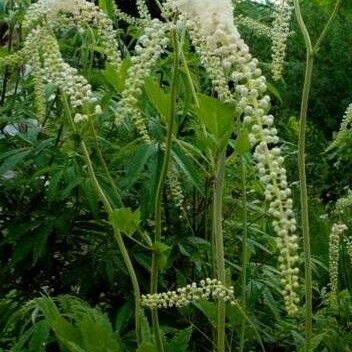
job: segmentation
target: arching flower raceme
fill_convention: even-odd
[[[278,80],[282,78],[283,68],[284,61],[286,56],[286,52],[287,40],[289,35],[290,27],[290,22],[293,6],[290,0],[277,0],[276,5],[276,11],[275,18],[273,26],[272,35],[272,74],[274,80]]]
[[[125,117],[131,117],[138,131],[143,138],[145,142],[149,143],[150,139],[144,119],[138,106],[140,97],[146,79],[151,73],[151,71],[164,51],[168,43],[168,38],[167,34],[169,30],[169,25],[162,22],[157,19],[153,19],[146,28],[135,49],[135,54],[131,59],[132,64],[128,71],[128,76],[125,83],[125,88],[122,94],[121,100],[119,101],[116,114],[116,123],[120,123]]]
[[[112,21],[108,17],[99,7],[90,2],[83,0],[40,0],[30,6],[26,14],[24,22],[24,26],[29,29],[34,28],[39,25],[44,25],[49,26],[53,31],[74,27],[83,29],[88,26],[96,28],[100,46],[103,52],[107,56],[107,61],[117,69],[121,63],[121,58],[118,49],[117,34],[113,27]]]
[[[275,219],[273,226],[278,235],[280,270],[282,274],[283,294],[287,310],[291,315],[297,311],[298,296],[296,292],[298,285],[298,238],[296,234],[296,222],[293,211],[293,203],[282,156],[276,129],[273,125],[274,117],[268,113],[270,106],[270,97],[265,94],[267,90],[266,80],[258,66],[258,60],[252,57],[249,48],[242,38],[234,22],[232,5],[229,0],[212,1],[190,0],[184,0],[174,1],[170,0],[167,6],[180,15],[180,19],[184,21],[185,26],[189,29],[191,38],[214,85],[221,100],[225,101],[234,99],[244,115],[244,122],[251,130],[249,137],[251,143],[255,150],[254,155],[261,180],[265,189],[265,196],[270,205],[269,211]],[[235,86],[234,92],[230,90],[230,82]]]
[[[143,295],[141,301],[142,306],[152,308],[159,307],[157,308],[162,308],[183,307],[200,300],[220,299],[231,304],[237,305],[234,296],[234,288],[232,287],[227,288],[219,280],[207,278],[206,280],[201,280],[199,284],[193,283],[181,288],[179,288],[174,291],[170,291],[162,293]]]
[[[61,55],[59,46],[56,39],[44,28],[38,28],[31,31],[26,39],[24,51],[27,62],[35,69],[34,72],[43,81],[51,83],[64,92],[69,98],[72,107],[78,109],[90,104],[96,104],[96,99],[93,93],[90,85],[84,77],[78,74],[77,69],[73,68],[69,64],[65,63]],[[85,114],[82,120],[85,120]]]
[[[332,227],[329,240],[329,263],[330,283],[331,289],[334,294],[337,292],[338,286],[338,276],[339,254],[339,249],[341,237],[344,232],[349,228],[344,224],[338,224],[334,223]]]
[[[252,31],[256,34],[267,38],[271,38],[272,36],[272,31],[269,26],[266,25],[250,17],[244,16],[240,14],[235,17],[235,23],[239,25],[240,27],[242,26]]]

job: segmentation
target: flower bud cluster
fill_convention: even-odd
[[[348,208],[352,208],[352,191],[350,190],[348,190],[347,195],[337,200],[336,204],[335,211],[337,214],[343,214],[346,209]]]
[[[272,34],[272,30],[266,25],[250,17],[241,15],[237,15],[235,18],[235,23],[239,25],[249,29],[252,31],[256,34],[264,37],[271,38]]]
[[[184,19],[186,25],[192,42],[200,58],[202,66],[204,67],[220,100],[225,101],[230,101],[232,97],[231,92],[228,85],[228,81],[225,74],[224,70],[222,69],[221,60],[209,46],[204,37],[199,30],[200,26],[199,21],[196,17],[192,17],[186,14],[180,17]]]
[[[193,44],[203,46],[199,52],[201,56],[205,54],[216,58],[214,72],[223,72],[217,77],[225,77],[224,91],[229,90],[229,81],[232,81],[236,89],[230,93],[244,115],[244,122],[251,130],[249,137],[251,143],[255,150],[254,155],[261,180],[265,188],[265,198],[270,204],[270,213],[275,219],[273,226],[278,236],[280,270],[282,274],[283,294],[288,313],[293,315],[297,310],[297,305],[299,301],[297,293],[298,281],[298,238],[296,234],[296,222],[293,211],[293,203],[282,156],[276,129],[274,125],[274,117],[268,113],[270,106],[270,98],[266,95],[267,87],[266,80],[258,66],[258,60],[252,57],[248,47],[241,37],[234,23],[231,4],[230,0],[222,0],[218,2],[194,0],[187,1],[183,0],[173,1],[174,7],[186,17],[186,27],[198,20],[198,28],[190,27],[189,32],[196,31],[199,38]],[[219,95],[220,99],[228,100],[227,94]],[[190,22],[188,18],[194,18]]]
[[[118,49],[117,34],[113,27],[112,21],[108,17],[99,7],[90,2],[83,0],[40,0],[30,6],[24,20],[24,26],[30,29],[43,24],[49,25],[54,30],[60,30],[73,27],[80,29],[90,26],[96,28],[98,36],[100,40],[99,44],[107,58],[107,61],[117,69],[118,69],[121,63],[121,58]]]
[[[291,3],[291,0],[279,0],[277,3],[277,9],[273,26],[272,35],[272,74],[274,80],[279,80],[282,78],[283,68],[284,61],[286,56],[286,52],[287,40],[289,35],[290,27],[290,22],[293,6]]]
[[[171,170],[168,174],[169,185],[171,193],[171,196],[174,201],[177,208],[181,209],[183,208],[184,200],[184,196],[181,184],[179,180],[175,171],[176,170]]]
[[[130,15],[124,12],[119,8],[115,2],[113,2],[114,10],[114,12],[116,16],[118,19],[123,21],[130,25],[136,26],[136,25],[140,24],[141,20]]]
[[[331,289],[334,294],[337,292],[338,286],[338,277],[339,255],[339,250],[341,235],[349,228],[344,224],[333,224],[330,235],[329,242],[329,263],[330,283]]]
[[[32,67],[38,67],[39,64],[41,68],[36,68],[36,71],[40,72],[42,79],[45,81],[53,84],[67,94],[68,97],[73,108],[79,108],[87,104],[96,104],[96,99],[94,96],[90,85],[84,77],[78,74],[77,70],[66,63],[64,61],[61,55],[59,46],[55,37],[49,34],[42,28],[36,28],[27,36],[25,44],[26,52],[28,56],[28,60]]]
[[[146,142],[149,143],[150,139],[144,119],[138,106],[140,97],[146,78],[150,75],[153,68],[165,49],[168,43],[168,38],[166,34],[169,30],[169,26],[157,19],[153,19],[146,28],[135,49],[136,54],[131,59],[132,66],[128,69],[128,76],[125,83],[125,88],[117,107],[117,112],[116,123],[120,123],[125,117],[131,117],[135,125],[137,130]]]
[[[208,278],[204,280],[201,280],[199,284],[193,283],[181,288],[179,288],[174,291],[170,291],[161,293],[142,295],[141,302],[142,306],[152,308],[162,308],[183,307],[203,299],[203,300],[218,299],[230,303],[234,302],[234,291],[233,287],[226,288],[219,280]]]
[[[42,121],[46,114],[45,88],[45,82],[41,74],[40,60],[39,51],[34,51],[32,59],[32,70],[34,86],[34,93],[36,112],[39,121]]]
[[[140,17],[142,19],[151,20],[151,17],[146,3],[145,0],[136,0],[137,9]]]
[[[232,97],[228,84],[227,78],[221,64],[221,59],[216,53],[216,44],[211,39],[211,33],[215,30],[212,19],[216,15],[223,21],[229,21],[229,16],[226,10],[227,6],[227,1],[221,0],[214,2],[207,0],[202,1],[196,0],[189,1],[183,0],[170,0],[165,3],[165,8],[172,12],[176,13],[181,23],[184,23],[190,36],[191,41],[200,57],[201,63],[205,69],[220,100],[225,101],[230,101]],[[230,21],[233,19],[230,16]]]

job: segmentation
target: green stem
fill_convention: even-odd
[[[242,157],[241,164],[241,173],[242,189],[243,193],[242,196],[243,218],[243,232],[242,255],[242,294],[241,298],[242,304],[243,309],[246,310],[246,304],[247,296],[246,292],[247,288],[247,273],[249,261],[248,244],[248,222],[247,199],[247,189],[246,191],[247,177],[246,162],[244,157]],[[246,321],[244,317],[243,318],[241,324],[240,347],[240,351],[243,352],[245,343]]]
[[[306,172],[305,150],[307,117],[308,106],[312,80],[312,76],[314,61],[314,53],[310,36],[302,16],[298,0],[294,0],[295,9],[297,21],[303,35],[306,47],[306,60],[305,77],[302,98],[300,116],[300,122],[298,148],[298,163],[300,187],[301,213],[301,218],[304,246],[305,278],[305,351],[309,352],[311,347],[312,331],[312,273],[311,260],[310,237],[309,219],[308,198]]]
[[[342,3],[342,0],[337,0],[333,11],[330,17],[324,27],[313,49],[315,53],[318,51],[321,45],[321,44],[325,38],[329,28],[335,18],[336,17]]]
[[[130,276],[135,298],[135,324],[137,343],[139,346],[141,343],[141,307],[140,305],[141,297],[139,285],[136,273],[133,267],[132,262],[122,237],[120,230],[113,224],[112,224],[114,235],[128,272]],[[80,142],[84,158],[88,168],[88,172],[96,192],[103,204],[106,211],[110,219],[113,213],[113,209],[100,184],[96,176],[91,158],[88,149],[83,138]],[[63,95],[63,100],[66,114],[69,120],[70,124],[74,131],[76,131],[76,127],[71,114],[70,108],[65,95]]]
[[[215,167],[215,179],[213,187],[214,192],[213,199],[213,230],[215,246],[215,255],[217,279],[226,285],[225,261],[224,248],[222,223],[223,219],[222,215],[223,201],[223,195],[225,172],[225,164],[226,162],[225,151],[223,151],[217,156]],[[219,300],[218,304],[217,327],[217,352],[225,352],[225,329],[226,309],[226,305],[224,301]]]
[[[98,155],[99,160],[108,179],[114,193],[115,197],[117,200],[119,204],[118,205],[123,207],[123,203],[118,189],[115,182],[114,181],[108,168],[102,152],[99,146],[97,134],[92,119],[89,119],[89,121],[90,127],[92,132],[95,145]]]
[[[300,117],[300,122],[298,148],[298,163],[300,184],[300,188],[302,227],[304,246],[305,274],[305,295],[306,301],[305,334],[305,352],[311,351],[312,330],[312,272],[311,259],[310,236],[309,220],[308,197],[306,171],[306,127],[310,93],[311,89],[315,55],[318,51],[321,44],[324,39],[331,24],[337,14],[341,4],[341,0],[337,0],[335,7],[328,21],[324,27],[316,43],[313,47],[309,32],[304,21],[301,11],[299,0],[294,0],[295,11],[298,24],[303,36],[306,48],[306,61],[304,87],[303,87]]]
[[[155,208],[155,235],[154,242],[155,244],[161,242],[162,224],[162,196],[170,160],[171,152],[173,129],[177,111],[177,91],[178,77],[179,55],[179,50],[176,31],[173,32],[174,53],[173,74],[171,88],[170,115],[167,125],[167,130],[165,152],[159,180],[156,193]],[[159,267],[159,254],[156,248],[153,252],[152,258],[151,281],[151,285],[150,289],[151,293],[156,293],[158,289]],[[152,324],[157,350],[159,352],[163,352],[164,350],[159,326],[157,309],[155,307],[152,311]]]

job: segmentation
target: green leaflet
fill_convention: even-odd
[[[200,94],[198,95],[199,101],[199,107],[195,109],[197,116],[204,125],[207,131],[212,138],[215,144],[216,149],[220,150],[222,146],[226,145],[230,136],[234,129],[234,124],[236,113],[234,106],[221,102],[217,99],[204,95]]]
[[[134,234],[134,233],[139,227],[141,219],[141,214],[139,209],[138,209],[134,212],[132,211],[128,208],[121,208],[119,209],[115,209],[112,214],[110,220],[114,225],[117,228],[123,233],[124,233],[130,236]]]

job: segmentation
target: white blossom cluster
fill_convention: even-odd
[[[339,255],[339,248],[340,244],[341,236],[348,228],[345,224],[338,224],[334,223],[332,227],[329,240],[329,263],[330,283],[331,289],[333,293],[336,293],[338,288],[338,277]]]
[[[250,17],[241,15],[237,15],[235,18],[235,23],[239,25],[247,28],[251,30],[256,34],[264,37],[271,38],[272,34],[272,30],[266,25]]]
[[[195,283],[195,282],[184,287],[176,289],[175,291],[170,291],[161,293],[142,295],[141,302],[142,306],[152,308],[162,308],[183,307],[188,305],[193,302],[196,302],[203,299],[204,300],[216,299],[235,304],[234,293],[234,288],[232,287],[227,288],[218,280],[208,278],[204,280],[201,280],[199,284]]]
[[[92,3],[85,0],[40,0],[30,6],[26,14],[24,21],[24,26],[29,29],[34,28],[39,25],[47,25],[54,30],[60,30],[68,28],[75,27],[79,29],[83,29],[88,26],[96,28],[102,50],[107,57],[107,61],[117,69],[120,67],[121,59],[118,49],[117,34],[113,27],[112,22],[105,13]]]
[[[127,24],[134,25],[134,26],[140,24],[141,20],[130,15],[124,12],[119,8],[115,2],[113,2],[114,10],[114,12],[117,18],[127,23]]]
[[[72,67],[64,61],[61,55],[59,46],[55,37],[51,35],[44,29],[39,27],[31,31],[25,42],[25,50],[29,64],[34,67],[36,72],[40,73],[42,79],[46,82],[51,83],[64,92],[68,97],[73,108],[81,108],[87,104],[96,104],[96,99],[94,96],[90,85],[84,77],[78,74],[77,69]],[[84,114],[81,119],[75,122],[79,122],[87,118]]]
[[[287,40],[289,35],[290,29],[290,22],[293,6],[290,0],[279,0],[276,5],[277,8],[272,32],[272,74],[274,80],[279,80],[282,78],[283,68],[284,61],[286,56],[286,52]]]
[[[145,0],[136,0],[137,7],[139,15],[141,19],[150,20],[151,20],[151,17],[146,3]]]
[[[117,112],[116,123],[118,124],[126,117],[131,117],[140,135],[141,135],[145,142],[150,143],[150,137],[143,116],[138,106],[140,97],[146,79],[150,74],[157,61],[165,50],[168,43],[168,37],[166,34],[169,29],[168,25],[156,19],[150,21],[148,26],[144,29],[144,33],[140,38],[135,50],[135,54],[131,59],[132,64],[128,71],[128,76],[125,83],[125,88],[117,107]]]
[[[231,95],[244,115],[244,122],[251,130],[249,137],[251,143],[255,150],[254,155],[261,180],[265,188],[265,197],[270,203],[270,212],[275,219],[273,223],[274,228],[279,237],[278,242],[280,250],[280,270],[282,274],[283,294],[288,313],[293,315],[297,310],[297,305],[299,301],[297,293],[298,281],[298,238],[296,234],[296,222],[293,211],[293,203],[282,156],[276,129],[273,125],[274,117],[268,113],[270,106],[270,97],[266,95],[267,87],[266,79],[258,65],[258,60],[252,57],[249,48],[243,40],[234,22],[232,8],[230,0],[220,0],[215,2],[210,0],[173,0],[169,0],[168,6],[181,14],[180,18],[185,19],[185,23],[191,34],[191,38],[198,51],[211,79],[216,76],[215,86],[221,100],[227,101]],[[234,92],[230,92],[230,81],[235,87]],[[212,62],[207,58],[212,57]]]
[[[343,214],[347,207],[348,208],[352,208],[352,191],[350,190],[348,190],[347,195],[337,200],[336,204],[335,211],[337,214]]]

